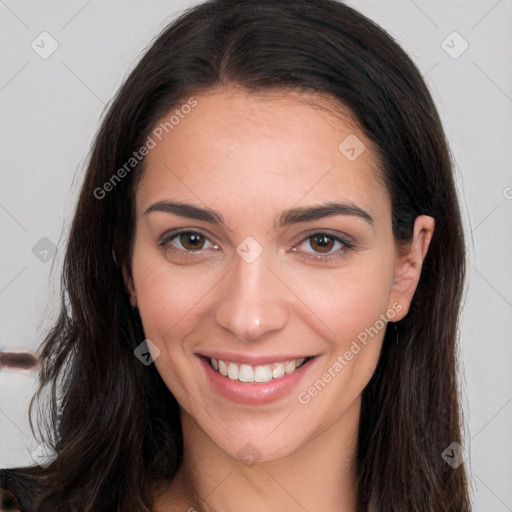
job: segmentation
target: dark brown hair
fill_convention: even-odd
[[[462,443],[456,375],[456,347],[457,325],[464,275],[464,240],[449,151],[436,108],[418,69],[393,39],[374,23],[342,3],[329,0],[211,0],[187,11],[158,37],[117,93],[97,133],[70,233],[64,265],[62,306],[59,319],[42,346],[41,393],[50,390],[49,439],[59,456],[49,468],[35,472],[39,510],[93,512],[151,510],[152,483],[172,480],[182,458],[182,437],[178,405],[153,365],[145,368],[132,353],[145,337],[138,313],[131,308],[121,269],[128,268],[134,229],[134,189],[144,170],[143,160],[98,199],[98,192],[143,144],[158,120],[192,96],[222,84],[234,84],[254,92],[278,89],[324,94],[350,110],[379,153],[382,174],[391,198],[393,232],[397,244],[410,242],[415,218],[423,214],[436,218],[435,230],[409,314],[398,324],[400,344],[396,345],[394,325],[388,324],[378,368],[364,392],[358,449],[358,493],[361,510],[375,512],[467,512],[470,508],[464,464],[454,469],[440,455],[453,442]]]

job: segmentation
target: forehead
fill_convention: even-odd
[[[141,209],[154,202],[172,199],[201,201],[220,209],[241,203],[261,209],[279,204],[287,208],[299,203],[344,199],[357,202],[371,210],[379,203],[386,207],[387,192],[379,177],[379,164],[376,151],[347,111],[343,112],[333,101],[321,96],[290,91],[274,91],[255,94],[235,87],[222,87],[193,97],[196,102],[194,108],[181,110],[177,105],[156,124],[167,128],[156,132],[159,136],[152,135],[156,145],[146,156],[145,173],[137,191],[137,208]],[[178,109],[180,116],[174,116],[172,125],[168,121]]]

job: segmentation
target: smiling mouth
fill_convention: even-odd
[[[277,362],[265,365],[259,365],[255,366],[218,359],[205,357],[204,358],[215,371],[230,380],[245,383],[264,383],[280,379],[286,375],[290,375],[298,369],[314,358],[313,356],[282,362]]]

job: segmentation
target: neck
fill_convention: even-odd
[[[343,416],[298,450],[280,459],[261,463],[249,464],[231,457],[218,447],[186,412],[181,413],[184,436],[184,459],[177,476],[161,501],[162,507],[155,510],[169,510],[171,505],[177,506],[176,510],[195,510],[199,512],[257,512],[272,510],[285,510],[291,512],[318,511],[357,512],[356,460],[357,438],[361,402],[357,400]]]

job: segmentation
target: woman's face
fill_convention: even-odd
[[[155,146],[146,157],[146,172],[136,192],[136,230],[129,288],[140,312],[146,336],[158,348],[155,366],[180,405],[186,426],[232,456],[248,460],[272,460],[294,452],[333,427],[341,429],[359,417],[360,397],[377,364],[387,320],[397,321],[405,315],[420,268],[398,254],[392,236],[390,199],[385,186],[376,178],[377,156],[360,130],[324,109],[307,103],[296,93],[253,94],[230,87],[195,96],[198,104],[169,128],[152,133]]]

